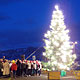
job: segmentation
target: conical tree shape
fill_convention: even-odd
[[[64,18],[63,14],[61,10],[59,10],[59,8],[56,4],[55,9],[57,10],[53,11],[53,13],[50,27],[50,31],[49,29],[46,34],[43,36],[45,36],[44,40],[45,44],[44,49],[45,47],[45,52],[43,52],[43,54],[48,60],[48,62],[44,64],[45,68],[49,69],[50,70],[59,70],[64,69],[69,70],[76,57],[76,55],[74,54],[72,54],[73,45],[71,45],[70,40],[70,38],[68,34],[69,32],[70,31],[66,29],[66,26],[64,22]]]

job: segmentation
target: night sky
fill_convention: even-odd
[[[80,42],[80,35],[79,37],[80,33],[80,0],[0,0],[0,50],[10,49],[23,48],[30,47],[28,46],[38,47],[42,45],[43,45],[43,40],[44,36],[43,36],[45,32],[49,29],[49,27],[52,17],[52,13],[54,9],[54,7],[57,3],[58,4],[61,10],[62,10],[65,17],[65,22],[67,26],[67,27],[70,31],[69,36],[70,34],[71,40],[72,41],[76,41]]]

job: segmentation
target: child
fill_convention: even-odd
[[[12,60],[11,71],[13,74],[14,79],[16,77],[17,65],[15,62],[15,60]]]

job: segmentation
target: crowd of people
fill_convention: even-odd
[[[16,60],[8,60],[3,57],[3,59],[0,59],[0,77],[3,76],[3,77],[7,77],[11,76],[12,73],[13,77],[20,76],[26,76],[24,77],[31,76],[35,76],[39,75],[40,77],[41,73],[42,65],[40,61],[37,60],[33,61],[23,59],[23,60],[18,59]]]

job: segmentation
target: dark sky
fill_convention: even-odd
[[[62,10],[65,17],[65,22],[67,26],[68,29],[70,29],[70,34],[72,42],[73,41],[80,41],[80,36],[79,38],[80,30],[80,0],[0,0],[0,50],[4,49],[25,48],[29,46],[41,46],[43,43],[44,34],[49,28],[50,22],[52,18],[52,13],[54,9],[54,7],[57,3],[59,5],[61,10]]]

